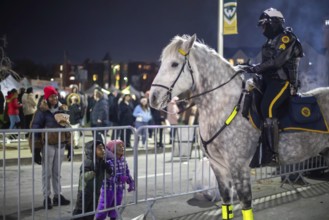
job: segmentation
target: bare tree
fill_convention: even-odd
[[[12,63],[10,59],[6,56],[5,51],[7,44],[6,36],[2,36],[4,37],[0,38],[0,81],[4,80],[8,75],[12,74],[14,78],[19,79],[20,79],[20,75],[13,70],[12,69]]]

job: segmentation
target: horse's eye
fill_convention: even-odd
[[[177,62],[173,62],[171,66],[173,67],[177,67],[179,64]]]

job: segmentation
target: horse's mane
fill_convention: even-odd
[[[301,96],[317,96],[319,94],[329,94],[329,87],[320,87],[301,94],[303,95]]]
[[[176,35],[167,46],[163,49],[160,59],[161,61],[164,57],[171,56],[174,54],[177,54],[178,49],[180,49],[181,48],[183,43],[191,37],[190,35],[181,35],[183,36]],[[222,59],[224,62],[228,62],[223,58],[213,49],[200,40],[198,39],[197,38],[194,44],[194,48],[197,48],[207,52],[208,53],[212,55]]]

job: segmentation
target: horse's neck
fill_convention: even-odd
[[[211,130],[211,126],[216,129],[225,122],[238,102],[242,89],[242,82],[241,77],[237,76],[225,85],[211,92],[201,96],[195,101],[198,106],[199,112],[199,119],[200,125],[204,131]],[[201,64],[198,68],[198,76],[195,92],[195,94],[199,94],[212,89],[228,81],[235,73],[233,69],[226,63],[220,63],[217,59],[214,63],[210,62]],[[211,68],[208,67],[212,64]]]
[[[225,83],[231,79],[235,72],[227,63],[222,62],[218,62],[220,59],[214,59],[207,62],[202,62],[198,66],[198,73],[196,87],[194,94],[200,94],[210,90],[219,86]],[[242,89],[242,82],[241,77],[237,76],[226,84],[219,88],[215,90],[204,95],[201,95],[196,102],[198,104],[201,106],[213,106],[215,111],[224,111],[228,108],[231,110],[237,102],[241,93]]]

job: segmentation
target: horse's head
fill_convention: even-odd
[[[194,77],[193,73],[189,59],[191,49],[196,39],[196,35],[190,36],[174,37],[170,44],[165,47],[162,53],[161,58],[161,65],[157,74],[152,84],[150,92],[150,105],[154,108],[159,109],[164,108],[171,99],[176,96],[192,88],[194,84]]]

